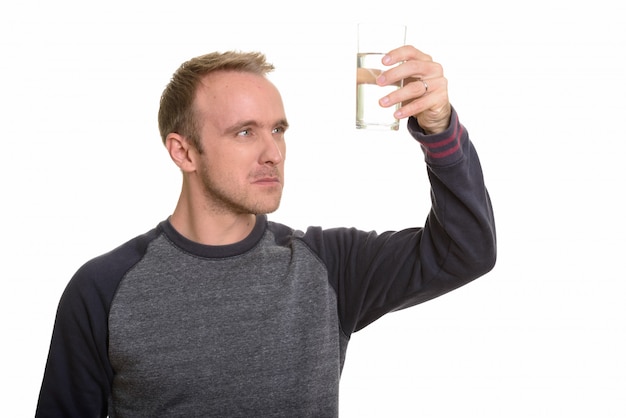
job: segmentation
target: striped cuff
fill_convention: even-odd
[[[456,112],[453,107],[452,110],[449,127],[444,131],[437,134],[427,135],[419,125],[416,118],[410,117],[407,125],[409,132],[421,145],[427,162],[442,166],[452,164],[456,162],[462,157],[463,153],[461,143],[467,139],[467,133],[464,127],[460,123]]]

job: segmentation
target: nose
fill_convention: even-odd
[[[261,159],[260,163],[264,165],[277,165],[284,161],[285,144],[282,136],[277,136],[269,134],[264,137],[263,142],[263,149],[261,155]]]

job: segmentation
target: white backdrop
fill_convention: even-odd
[[[499,237],[499,261],[494,271],[466,287],[429,303],[387,316],[353,336],[341,385],[342,417],[489,417],[626,416],[626,324],[624,256],[624,150],[626,11],[623,3],[600,0],[589,5],[574,1],[474,2],[359,1],[358,6],[327,0],[305,3],[263,1],[213,2],[85,2],[61,0],[0,5],[0,113],[3,143],[0,183],[2,219],[0,389],[4,416],[33,416],[58,298],[70,277],[82,263],[153,227],[174,209],[181,177],[160,143],[156,121],[159,95],[174,70],[187,58],[215,50],[262,50],[278,68],[272,77],[282,92],[292,127],[288,133],[287,184],[282,208],[270,218],[301,228],[311,224],[385,230],[423,224],[429,199],[422,153],[404,130],[386,134],[354,130],[354,70],[356,22],[393,19],[408,25],[407,40],[443,63],[449,82],[450,97],[479,152],[494,205]]]

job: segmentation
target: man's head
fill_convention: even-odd
[[[277,88],[267,79],[266,74],[274,68],[266,63],[263,54],[229,52],[221,54],[211,54],[192,59],[180,67],[163,93],[159,115],[159,125],[163,139],[172,159],[181,169],[184,175],[183,191],[187,197],[208,212],[224,214],[251,214],[268,213],[277,209],[281,199],[284,179],[284,161],[286,149],[284,134],[288,126],[281,96]]]
[[[196,57],[182,64],[177,70],[162,94],[158,116],[160,134],[164,144],[169,133],[177,133],[185,137],[202,153],[203,149],[198,136],[198,131],[200,123],[194,108],[194,101],[198,87],[205,76],[218,71],[234,71],[247,72],[259,75],[265,75],[274,70],[274,66],[267,62],[263,54],[255,52],[246,53],[230,51],[225,53],[216,52]]]

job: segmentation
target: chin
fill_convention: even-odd
[[[273,204],[263,205],[257,205],[256,210],[253,211],[254,214],[259,215],[267,214],[275,212],[279,207],[281,202],[277,202]]]
[[[269,214],[275,212],[278,208],[278,206],[270,208],[266,208],[268,209],[262,208],[257,211],[255,211],[255,215],[264,215]]]

